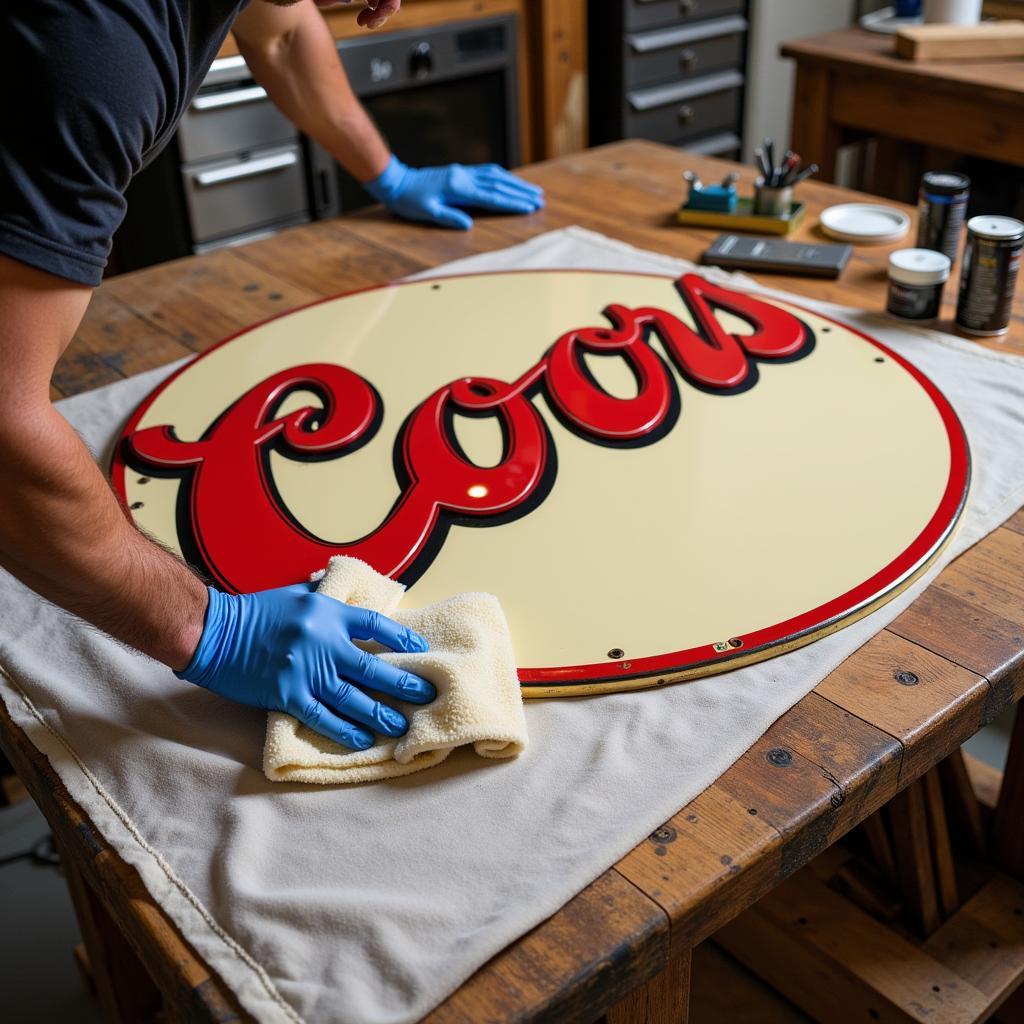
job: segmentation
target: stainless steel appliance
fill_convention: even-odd
[[[591,143],[597,144],[625,137],[641,137],[710,155],[731,156],[738,155],[744,98],[747,0],[590,0],[589,38]]]
[[[191,253],[244,242],[298,223],[334,215],[373,202],[321,147],[302,135],[275,107],[251,75],[242,57],[217,59],[180,123],[175,138],[160,157],[134,181],[128,192],[129,213],[114,242],[118,269],[127,270]],[[518,162],[517,22],[514,15],[449,24],[435,29],[373,34],[339,43],[339,51],[354,88],[396,151],[408,163],[419,166],[452,162],[495,162],[512,165]]]

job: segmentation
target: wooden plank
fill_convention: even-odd
[[[961,744],[981,727],[989,689],[987,681],[887,631],[883,631],[857,651],[814,690],[846,710],[899,740],[904,749],[899,783],[918,777]]]
[[[1013,878],[1024,883],[1024,714],[1018,706],[1006,765],[992,826],[992,850],[994,859]]]
[[[1024,163],[1024,141],[1011,129],[1020,115],[1019,103],[1001,104],[995,100],[983,102],[973,95],[956,96],[936,93],[930,85],[894,84],[867,74],[834,76],[830,114],[833,124],[865,132],[882,134],[925,144],[935,144],[955,139],[957,150],[1017,165]]]
[[[619,1003],[635,988],[643,986],[667,965],[668,925],[663,913],[644,895],[615,871],[608,871],[553,916],[506,949],[473,975],[457,992],[425,1018],[421,1024],[479,1024],[484,1021],[526,1021],[589,1024],[603,1009]]]
[[[346,230],[343,220],[328,220],[286,231],[236,249],[238,258],[277,278],[323,297],[331,296],[393,281],[425,269],[431,264],[397,251],[384,249]]]
[[[345,230],[353,236],[388,252],[401,254],[426,266],[433,266],[504,247],[509,244],[507,236],[493,232],[491,223],[501,218],[477,217],[473,229],[464,232],[402,222],[383,209],[378,207],[348,215],[343,220]],[[540,215],[535,214],[522,219],[529,221]]]
[[[889,631],[990,681],[990,692],[983,715],[985,722],[991,721],[1015,695],[1014,674],[1024,662],[1024,610],[1007,600],[1003,606],[1003,614],[985,608],[966,596],[967,588],[955,584],[949,588],[932,585],[887,627]]]
[[[976,894],[922,946],[922,951],[947,967],[987,998],[989,1012],[995,1010],[1024,980],[1024,885],[998,874]]]
[[[923,597],[891,624],[891,630],[987,677],[993,685],[983,719],[988,722],[1024,694],[1024,616],[1024,534],[1000,527],[969,549],[943,570]]]
[[[829,182],[835,181],[837,151],[842,142],[841,135],[831,116],[833,81],[831,73],[825,69],[798,64],[794,85],[791,134],[791,145],[795,152],[799,152],[806,164],[818,163],[820,179]]]
[[[616,867],[660,904],[672,920],[672,950],[688,948],[748,906],[780,878],[803,865],[820,850],[892,796],[899,771],[900,746],[895,740],[824,700],[812,696],[798,704],[714,784],[622,860]]]
[[[939,925],[939,913],[934,869],[923,788],[923,784],[915,779],[889,804],[889,811],[900,889],[909,915],[920,932],[926,936],[931,934]]]
[[[661,972],[644,987],[633,992],[622,1001],[609,1009],[607,1015],[607,1024],[686,1024],[690,1018],[689,1013],[691,975],[691,951],[685,951],[672,957],[665,969]]]
[[[827,69],[843,77],[857,77],[881,83],[894,90],[909,87],[925,90],[936,96],[955,98],[972,97],[978,110],[989,104],[1024,106],[1024,66],[1017,60],[965,64],[913,63],[901,60],[894,54],[892,37],[850,28],[786,42],[781,48],[782,56],[796,59],[798,67],[804,66]],[[940,140],[956,138],[948,128]]]
[[[797,1024],[812,1024],[809,1018],[712,942],[705,942],[694,950],[691,972],[691,1020],[696,1024]]]
[[[1024,56],[1024,22],[1008,21],[985,22],[973,25],[924,24],[905,27],[896,34],[895,49],[898,56],[908,60],[974,60],[980,58],[989,61]]]
[[[964,767],[967,773],[971,787],[980,805],[990,812],[994,810],[997,804],[1003,776],[1002,772],[968,753],[964,751],[963,756]]]
[[[157,324],[148,322],[117,299],[107,287],[100,287],[93,295],[86,314],[67,351],[55,368],[53,380],[65,396],[122,379],[192,354],[191,350]]]
[[[161,1009],[160,993],[123,935],[82,877],[72,860],[62,854],[62,870],[66,879],[85,947],[88,953],[89,977],[104,1019],[111,1024],[132,1024],[153,1019]]]
[[[712,785],[619,862],[615,868],[664,909],[671,920],[671,955],[687,950],[770,889],[781,875],[782,839],[777,830],[718,785]]]
[[[956,846],[972,857],[978,858],[984,855],[987,845],[986,837],[981,818],[981,806],[972,784],[963,752],[958,749],[941,763],[938,768],[944,794],[952,823]]]
[[[959,896],[954,859],[946,816],[942,789],[938,768],[934,768],[924,775],[922,779],[932,857],[936,878],[939,909],[942,918],[947,919],[959,908]]]
[[[879,1021],[885,1024],[965,1024],[981,1019],[988,1006],[988,998],[939,961],[926,954],[804,871],[781,885],[753,909],[722,930],[714,940],[815,1019],[830,1022]]]
[[[876,866],[884,879],[895,886],[897,875],[895,858],[885,821],[885,814],[880,810],[867,818],[863,823],[865,834]]]
[[[223,249],[207,254],[160,265],[113,278],[103,286],[108,292],[145,321],[167,331],[189,349],[200,351],[246,327],[315,300],[319,294],[271,274],[244,259],[233,249]]]
[[[534,73],[539,83],[537,100],[542,116],[535,118],[539,133],[537,154],[548,157],[561,156],[586,148],[588,136],[587,35],[587,0],[535,0],[533,15],[534,39]]]

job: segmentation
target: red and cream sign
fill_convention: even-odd
[[[969,459],[961,427],[944,397],[918,371],[870,338],[799,307],[723,288],[694,273],[675,279],[643,275],[570,271],[505,273],[429,280],[357,292],[285,315],[230,339],[184,368],[147,398],[127,427],[113,466],[114,484],[137,523],[231,591],[258,590],[304,579],[336,553],[352,554],[410,585],[412,603],[425,604],[468,589],[496,593],[510,618],[526,695],[581,693],[652,685],[716,671],[785,650],[844,624],[896,593],[929,563],[949,536],[965,501]]]

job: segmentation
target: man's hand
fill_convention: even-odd
[[[401,5],[401,0],[364,0],[365,8],[357,15],[357,23],[366,28],[375,29],[382,27],[392,16],[398,13]]]
[[[211,588],[203,633],[191,663],[177,675],[237,702],[286,713],[327,738],[353,749],[367,749],[375,737],[363,726],[390,737],[401,736],[409,727],[403,715],[365,693],[363,688],[416,704],[430,703],[437,695],[431,683],[361,650],[352,641],[375,641],[395,651],[426,652],[428,643],[416,633],[375,612],[350,606],[315,592],[315,584],[302,584],[253,594],[227,595]]]
[[[469,166],[454,164],[443,167],[412,169],[393,156],[390,163],[379,177],[365,186],[369,193],[399,216],[411,220],[431,222],[441,226],[465,230],[472,226],[474,220],[461,208],[468,207],[499,213],[530,214],[544,206],[542,189],[508,172],[496,164]]]
[[[357,23],[363,27],[374,29],[380,28],[395,14],[400,10],[401,0],[363,0],[364,8],[357,16]],[[347,4],[352,0],[313,0],[317,7],[324,9],[334,7],[340,3]]]

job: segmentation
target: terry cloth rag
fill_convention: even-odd
[[[411,725],[404,737],[380,739],[366,751],[351,751],[317,734],[287,714],[270,712],[263,755],[263,771],[270,781],[331,784],[367,782],[413,773],[439,764],[457,747],[472,745],[479,757],[508,758],[519,755],[527,744],[526,725],[509,627],[496,596],[483,593],[464,593],[419,610],[397,611],[406,588],[353,557],[335,556],[322,576],[317,592],[346,603],[379,611],[423,635],[431,646],[426,653],[379,653],[380,658],[430,680],[437,687],[438,697],[428,706],[388,700],[404,714]]]

